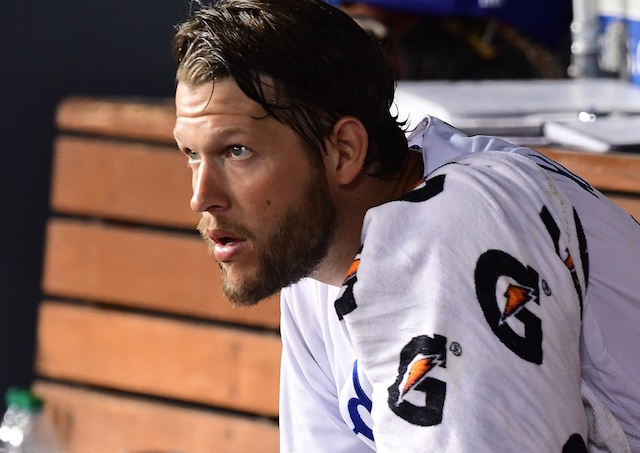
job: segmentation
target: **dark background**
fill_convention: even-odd
[[[54,113],[57,103],[68,94],[135,96],[172,96],[174,88],[174,66],[171,54],[171,38],[176,24],[186,17],[187,0],[0,0],[0,151],[0,292],[0,410],[4,412],[4,394],[7,387],[15,385],[26,386],[32,384],[37,307],[41,297],[40,282],[45,220],[49,213],[48,205]]]

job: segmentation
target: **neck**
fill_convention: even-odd
[[[424,175],[424,166],[422,154],[411,149],[408,153],[405,163],[398,176],[392,180],[394,184],[393,197],[385,201],[386,202],[398,198],[414,189],[421,181]]]

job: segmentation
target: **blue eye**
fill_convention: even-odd
[[[232,145],[230,148],[229,153],[230,157],[234,158],[235,159],[245,159],[251,156],[252,152],[250,149],[244,146],[240,145]]]
[[[199,156],[198,152],[195,151],[189,148],[187,148],[184,150],[184,154],[188,157],[190,161],[195,161],[199,160],[200,156]]]

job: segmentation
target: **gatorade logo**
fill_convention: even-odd
[[[480,256],[477,262],[475,273],[475,281],[477,297],[486,320],[493,332],[501,342],[513,352],[523,359],[536,364],[541,364],[543,359],[542,344],[542,331],[541,320],[527,308],[530,303],[540,304],[539,291],[539,275],[533,268],[524,265],[508,254],[499,250],[489,250]],[[523,336],[515,331],[525,331]],[[513,328],[518,324],[518,329]]]
[[[442,423],[447,386],[442,378],[444,373],[438,372],[446,368],[446,344],[447,340],[444,336],[436,335],[432,338],[425,335],[421,335],[412,339],[402,350],[400,356],[400,362],[397,379],[389,388],[388,405],[395,414],[412,424],[422,426],[432,426]]]

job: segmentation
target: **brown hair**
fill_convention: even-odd
[[[390,111],[395,90],[395,81],[390,68],[377,43],[345,13],[321,0],[214,0],[211,5],[196,4],[190,18],[178,27],[174,40],[174,53],[178,67],[176,79],[196,85],[231,77],[248,97],[261,104],[268,114],[293,128],[318,157],[325,148],[325,138],[339,118],[348,115],[356,117],[366,126],[369,137],[369,148],[365,166],[374,176],[393,176],[401,167],[407,152],[407,143],[402,123]],[[264,93],[265,79],[273,82],[275,92]]]

